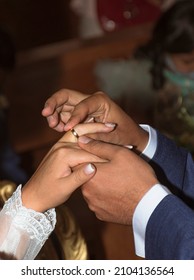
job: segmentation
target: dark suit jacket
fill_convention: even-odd
[[[146,230],[145,249],[146,255],[146,259],[161,259],[172,260],[185,259],[189,260],[194,259],[194,212],[192,208],[194,207],[194,163],[191,155],[184,149],[176,146],[174,142],[157,132],[158,136],[158,143],[156,152],[151,162],[151,164],[155,171],[160,182],[172,190],[173,194],[165,197],[156,208],[150,218]]]

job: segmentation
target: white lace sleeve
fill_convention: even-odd
[[[0,252],[5,252],[5,253],[14,255],[18,259],[22,259],[31,260],[35,258],[49,236],[54,229],[56,222],[56,214],[55,209],[51,209],[43,213],[40,213],[33,210],[25,208],[22,204],[21,197],[21,184],[12,196],[5,204],[3,208],[0,213]]]

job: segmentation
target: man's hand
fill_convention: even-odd
[[[79,142],[79,146],[83,149],[107,161],[103,163],[96,163],[97,172],[93,178],[82,186],[82,193],[88,204],[90,209],[95,212],[96,216],[101,220],[123,224],[130,225],[131,223],[134,211],[137,205],[147,191],[158,182],[154,172],[148,163],[147,163],[140,157],[126,148],[115,145],[93,140],[87,137],[80,137]]]
[[[59,131],[67,131],[71,129],[79,123],[86,122],[90,122],[113,123],[117,124],[116,128],[110,133],[97,133],[90,135],[92,138],[120,145],[132,145],[137,152],[142,152],[148,141],[148,134],[136,123],[115,103],[106,95],[102,92],[98,92],[91,95],[86,95],[76,91],[64,89],[57,92],[46,101],[42,114],[47,118],[49,126]]]
[[[89,96],[80,92],[72,90],[66,89],[61,89],[55,93],[48,99],[46,100],[44,108],[42,111],[42,115],[47,118],[48,123],[50,127],[60,132],[63,132],[68,130],[69,129],[65,129],[65,125],[69,120],[76,105]],[[79,123],[77,121],[77,123],[75,125]]]
[[[48,209],[58,206],[66,201],[75,189],[79,187],[93,176],[95,172],[95,167],[90,162],[104,162],[104,160],[79,148],[77,144],[77,137],[74,136],[71,131],[68,131],[51,149],[42,161],[34,174],[26,184],[22,190],[22,197],[23,205],[29,208],[31,208],[37,211],[42,212]],[[100,132],[109,133],[115,128],[114,124],[88,123],[75,125],[74,129],[79,136],[87,134]]]

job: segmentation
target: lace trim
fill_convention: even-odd
[[[21,190],[22,186],[20,184],[13,194],[11,198],[9,198],[5,204],[3,209],[5,213],[5,214],[10,216],[14,219],[14,223],[20,228],[28,232],[30,236],[31,239],[35,239],[39,240],[39,242],[43,244],[53,230],[54,230],[56,222],[56,214],[55,209],[51,209],[43,213],[37,212],[31,209],[26,208],[22,205],[21,194]]]

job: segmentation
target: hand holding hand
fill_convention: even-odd
[[[101,220],[129,225],[131,223],[134,211],[137,205],[147,191],[154,185],[158,183],[156,176],[150,165],[132,151],[122,147],[97,141],[84,137],[79,137],[79,146],[83,149],[107,161],[103,163],[96,163],[97,172],[93,178],[82,186],[82,192],[91,210],[95,212],[96,216]]]
[[[75,189],[79,187],[88,180],[95,174],[95,167],[90,162],[105,162],[97,156],[93,155],[86,151],[80,149],[76,143],[78,139],[69,131],[54,145],[42,161],[34,174],[26,184],[22,190],[22,197],[23,205],[34,210],[41,212],[57,206],[65,202]],[[115,128],[113,126],[107,126],[103,124],[80,124],[74,127],[76,131],[79,135],[83,135],[89,132],[104,131],[108,132]]]
[[[148,134],[137,124],[115,103],[106,95],[102,92],[98,92],[91,95],[86,95],[76,91],[64,89],[62,89],[51,96],[46,102],[42,113],[47,119],[49,126],[59,131],[67,131],[79,123],[91,121],[106,123],[114,123],[118,125],[115,130],[109,134],[105,133],[97,133],[90,135],[92,138],[120,145],[132,145],[137,152],[142,152],[148,141]]]
[[[49,98],[47,99],[45,103],[44,108],[42,111],[42,115],[47,118],[48,123],[50,127],[58,131],[59,132],[63,132],[68,130],[69,129],[65,129],[65,125],[69,120],[73,112],[75,107],[83,100],[90,96],[74,90],[65,89],[61,89],[55,93]],[[75,125],[79,123],[78,121]]]

